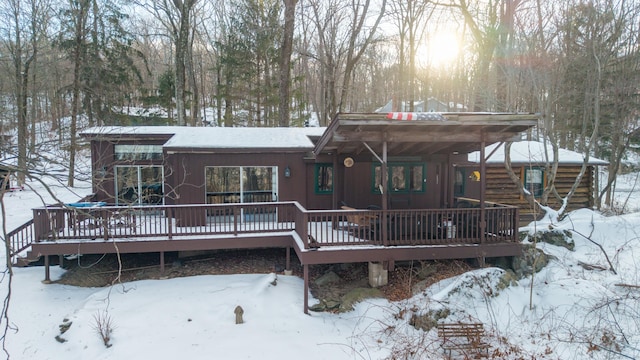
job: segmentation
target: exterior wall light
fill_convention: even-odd
[[[287,166],[284,171],[284,175],[286,178],[290,178],[291,176],[291,170],[289,166]]]

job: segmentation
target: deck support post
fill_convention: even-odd
[[[164,251],[160,251],[160,271],[163,275],[165,271],[165,256]]]
[[[289,247],[286,247],[286,257],[285,270],[287,271],[291,271],[290,256],[291,258],[291,247],[287,246]]]
[[[368,262],[368,275],[369,285],[374,288],[380,287],[388,284],[388,271],[385,267],[385,262]]]
[[[308,315],[309,313],[308,297],[309,289],[309,265],[304,263],[303,267],[303,271],[304,293],[304,300],[303,298],[304,306],[304,313]]]
[[[49,255],[44,255],[44,259],[45,275],[44,283],[49,283],[51,282],[50,277],[50,260]]]
[[[304,313],[308,315],[309,315],[309,264],[304,264],[303,269],[304,269],[303,273],[304,273],[303,277],[304,281]]]
[[[481,256],[477,258],[478,262],[480,268],[484,268],[486,264],[486,258],[483,256]]]

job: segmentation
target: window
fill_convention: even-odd
[[[465,188],[465,184],[466,172],[464,168],[460,168],[456,167],[455,170],[454,177],[455,175],[454,184],[454,196],[459,197],[464,196]]]
[[[211,204],[226,203],[239,203],[266,202],[277,201],[277,167],[205,167],[206,194],[206,202]]]
[[[315,192],[318,194],[329,194],[333,192],[333,166],[330,164],[316,164],[315,169]]]
[[[544,173],[543,169],[537,168],[524,168],[524,186],[526,190],[530,192],[533,196],[538,197],[542,195],[544,188]]]
[[[162,160],[162,145],[120,145],[114,145],[115,161],[123,161],[130,160],[128,161],[139,160]]]
[[[425,165],[421,163],[392,163],[388,165],[388,183],[389,191],[393,193],[424,192],[425,190]],[[374,164],[373,169],[373,175],[372,192],[381,193],[381,164]]]

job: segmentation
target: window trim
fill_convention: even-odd
[[[544,192],[546,181],[545,175],[546,177],[545,169],[541,167],[532,167],[525,166],[523,169],[522,184],[524,189],[529,192],[533,192],[527,187],[528,182],[529,172],[534,171],[540,171],[540,183],[534,183],[540,185],[540,189],[536,192],[531,194],[536,198],[540,198]]]
[[[334,169],[332,163],[316,163],[314,167],[314,188],[315,194],[333,194],[334,188]],[[331,185],[330,190],[321,190],[320,185],[318,182],[318,177],[322,168],[331,168]]]

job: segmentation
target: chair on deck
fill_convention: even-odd
[[[361,211],[367,211],[365,210],[361,210],[344,205],[340,207],[342,210],[351,211],[359,211],[358,213],[352,214],[347,214],[346,217],[348,225],[348,230],[353,233],[360,237],[364,235],[370,235],[374,233],[376,229],[378,221],[378,216],[373,214],[369,214],[360,212]]]

